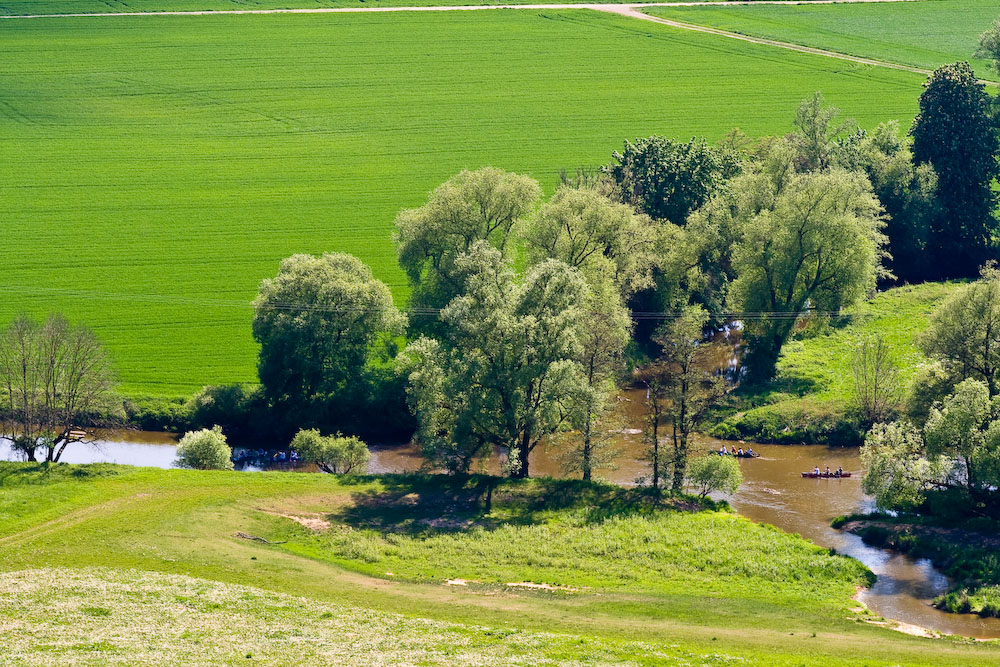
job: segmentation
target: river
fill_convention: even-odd
[[[925,560],[918,560],[865,545],[859,537],[829,527],[833,517],[873,509],[872,501],[860,489],[861,468],[857,449],[811,445],[779,446],[759,445],[760,459],[740,459],[745,482],[736,494],[724,497],[741,514],[756,521],[772,524],[788,532],[797,533],[819,545],[860,560],[878,576],[872,588],[860,594],[859,599],[877,615],[945,633],[982,638],[1000,638],[1000,619],[943,613],[930,605],[931,600],[948,589],[948,579]],[[62,460],[69,463],[109,462],[166,468],[173,466],[176,438],[167,434],[131,431],[105,433],[97,444],[68,446]],[[621,449],[615,470],[599,471],[604,480],[629,486],[648,474],[648,467],[640,460],[644,449],[639,432],[634,430],[623,433],[618,445]],[[423,461],[416,447],[408,445],[374,446],[368,471],[372,473],[410,472],[419,469]],[[530,465],[533,476],[562,476],[558,453],[542,444],[532,454]],[[817,466],[854,472],[850,479],[804,479],[800,473]],[[700,451],[718,450],[720,442],[700,436],[695,447]],[[486,472],[499,472],[499,462],[496,456],[486,465]],[[310,470],[311,466],[279,464],[284,469]],[[12,451],[0,448],[0,459],[14,459]],[[255,466],[244,466],[248,470],[260,470]]]

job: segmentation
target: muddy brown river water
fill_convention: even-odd
[[[734,496],[723,496],[739,513],[756,521],[770,523],[790,533],[797,533],[819,545],[860,560],[879,577],[871,589],[861,593],[859,599],[875,613],[894,620],[950,634],[984,638],[1000,638],[1000,619],[982,619],[976,616],[943,613],[932,607],[929,602],[948,588],[948,579],[925,560],[918,560],[865,545],[859,537],[830,528],[832,517],[873,509],[873,503],[860,489],[861,471],[857,449],[809,445],[787,446],[759,445],[760,459],[740,459],[745,483]],[[96,447],[80,445],[68,448],[63,458],[68,463],[106,462],[170,468],[175,458],[176,439],[166,433],[130,432],[107,433]],[[622,434],[616,469],[598,472],[605,480],[627,486],[648,475],[648,467],[641,460],[644,448],[639,431],[633,430]],[[418,449],[410,444],[395,446],[373,446],[370,473],[408,472],[419,469],[423,462]],[[533,476],[563,476],[557,453],[540,444],[529,460]],[[800,473],[818,467],[842,468],[855,474],[849,479],[804,479]],[[697,438],[696,450],[717,450],[721,442],[705,437]],[[499,456],[487,463],[487,472],[499,472]],[[9,449],[1,448],[0,459],[14,458]],[[637,402],[640,397],[632,392],[629,396]]]

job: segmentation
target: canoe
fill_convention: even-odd
[[[717,450],[710,450],[713,454],[729,456],[733,456],[739,458],[756,458],[760,456],[760,453],[746,454],[748,453],[740,454],[733,454],[729,453],[723,454]]]
[[[844,472],[839,475],[833,472],[829,473],[822,472],[818,474],[814,472],[802,472],[801,475],[805,478],[851,478],[851,472]]]

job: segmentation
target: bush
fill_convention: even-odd
[[[710,455],[692,460],[689,465],[687,475],[689,483],[696,488],[702,499],[715,490],[722,491],[726,493],[734,493],[743,481],[742,473],[738,462],[735,458],[727,456]]]
[[[364,472],[370,457],[370,453],[365,443],[357,437],[338,434],[331,436],[323,436],[317,429],[299,430],[289,445],[303,461],[314,463],[323,471],[333,474],[345,474],[355,471]]]
[[[205,429],[186,433],[181,440],[177,449],[177,465],[181,467],[205,470],[232,470],[234,465],[231,457],[232,453],[220,426],[215,426],[211,429]]]

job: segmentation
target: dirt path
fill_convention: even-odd
[[[652,16],[643,12],[645,8],[706,6],[725,7],[768,4],[802,5],[807,4],[917,2],[921,0],[738,0],[729,2],[709,2],[701,1],[619,4],[574,3],[560,4],[483,5],[374,7],[344,7],[281,9],[174,11],[15,15],[2,15],[0,19],[20,19],[153,16],[187,16],[259,14],[302,14],[447,11],[466,11],[508,9],[543,10],[586,9],[605,12],[660,24],[679,29],[710,34],[746,42],[851,62],[927,75],[932,72],[928,69],[862,57],[776,40],[751,36],[720,29]],[[988,79],[981,83],[996,84]]]
[[[498,4],[442,6],[356,7],[330,7],[308,8],[175,11],[77,13],[17,15],[0,15],[0,19],[78,18],[87,17],[166,16],[182,16],[262,14],[312,14],[335,13],[400,12],[489,10],[494,9],[590,9],[646,18],[650,20],[661,21],[641,14],[639,9],[652,7],[731,6],[770,4],[785,5],[859,3],[918,2],[923,0],[738,0],[730,2],[709,1],[635,3],[629,4],[574,3],[558,4],[518,4],[512,5]],[[622,9],[631,9],[633,13],[618,11]],[[677,27],[685,27],[689,24],[677,23]]]

